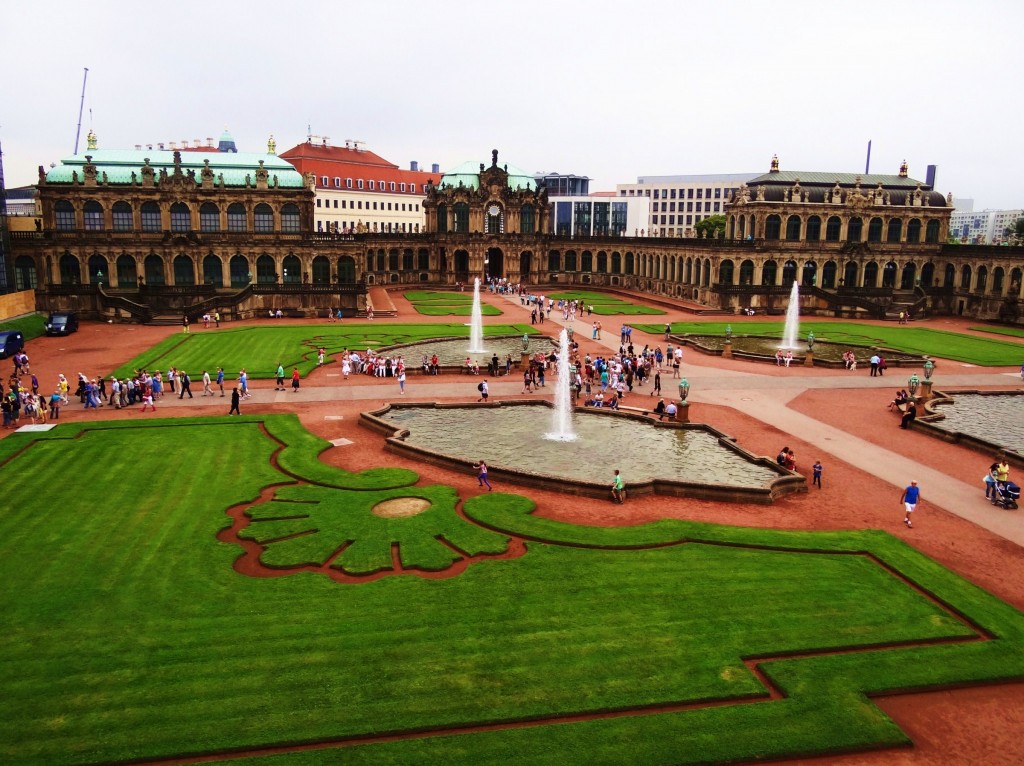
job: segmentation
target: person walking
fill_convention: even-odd
[[[203,369],[202,379],[204,388],[203,391],[203,396],[214,396],[211,384],[211,377],[207,370]]]
[[[240,411],[239,407],[240,401],[240,394],[239,387],[235,386],[232,391],[231,400],[231,407],[229,411],[229,415],[240,415]]]
[[[620,504],[624,504],[625,492],[624,482],[620,473],[619,469],[615,469],[611,489],[611,494],[614,501]]]
[[[911,514],[915,511],[920,500],[920,489],[915,481],[911,481],[909,486],[905,488],[899,501],[904,505],[905,513],[904,523],[908,528],[912,528]]]
[[[291,378],[292,392],[298,391],[300,386],[300,375],[297,367],[294,367]]]
[[[489,482],[488,477],[488,468],[486,464],[482,459],[478,463],[473,465],[473,468],[477,471],[478,483],[481,487],[485,485],[488,487],[488,491],[492,491],[492,487]]]
[[[480,394],[480,399],[479,397],[478,402],[487,402],[489,393],[488,386],[488,381],[485,379],[479,383],[477,387]]]
[[[180,388],[179,399],[183,399],[184,395],[187,393],[190,399],[194,398],[190,388],[190,378],[187,372],[181,371],[180,370],[179,375]]]
[[[870,376],[874,377],[878,375],[880,359],[879,355],[875,352],[870,358]]]
[[[225,391],[224,384],[225,376],[223,367],[218,367],[216,381],[220,391],[220,396],[223,397],[225,396]]]
[[[400,391],[400,395],[404,395],[404,391],[406,379],[406,372],[404,366],[402,366],[398,369],[397,380],[399,385]]]
[[[183,333],[190,334],[190,325],[188,316],[184,314],[183,319]]]
[[[819,458],[812,466],[812,486],[815,485],[822,489],[821,478],[823,470],[824,468]]]
[[[280,390],[286,390],[284,385],[285,371],[282,364],[279,363],[276,373],[276,378],[275,391]]]

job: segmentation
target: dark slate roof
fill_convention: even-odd
[[[826,202],[834,185],[834,181],[826,187],[805,187],[801,178],[801,187],[811,203],[821,203]],[[764,188],[764,200],[771,202],[785,202],[785,192],[793,187],[789,185],[781,186],[771,186],[763,184]],[[915,188],[898,190],[886,189],[889,196],[890,205],[897,206],[908,205]],[[941,193],[922,188],[922,197],[927,199],[928,207],[949,207],[947,200]],[[862,194],[870,196],[877,187],[877,181],[875,187],[861,187]],[[751,196],[751,201],[756,201],[756,187],[750,188]]]

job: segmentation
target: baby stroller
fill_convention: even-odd
[[[993,505],[1009,510],[1017,509],[1020,496],[1020,487],[1012,482],[1002,482],[996,481],[993,486],[993,491],[991,501]]]

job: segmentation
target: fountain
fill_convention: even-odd
[[[474,287],[470,331],[470,345],[468,349],[469,353],[486,353],[483,342],[483,327],[480,297],[480,280],[477,276],[474,281]]]
[[[555,386],[554,405],[552,420],[553,430],[545,434],[545,438],[549,440],[568,442],[575,441],[576,437],[572,422],[572,412],[573,408],[571,388],[572,384],[569,357],[569,342],[567,329],[563,329],[560,334],[560,348],[558,358],[557,382]]]
[[[798,341],[800,308],[799,299],[799,287],[797,281],[794,281],[791,291],[786,316],[783,337],[780,348],[785,349],[797,349],[801,348]]]

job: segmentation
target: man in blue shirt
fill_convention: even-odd
[[[911,481],[910,485],[903,491],[900,502],[904,504],[905,510],[905,517],[904,522],[908,528],[912,528],[911,514],[915,511],[920,499],[920,491],[916,481]]]

